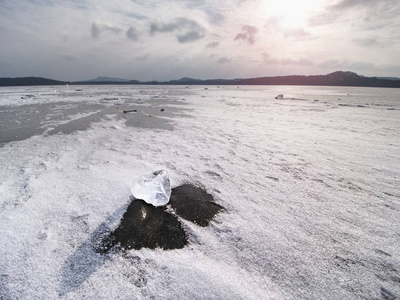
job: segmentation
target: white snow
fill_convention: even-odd
[[[99,104],[122,109],[131,104],[154,110],[159,115],[147,116],[149,122],[168,121],[173,130],[127,126],[123,113],[107,115],[99,122],[92,122],[88,129],[65,134],[41,134],[3,144],[0,149],[0,299],[341,299],[375,299],[400,295],[400,89],[278,86],[237,87],[131,86],[38,87],[0,88],[0,113],[12,108],[27,109],[43,103]],[[225,210],[219,213],[209,227],[201,227],[181,219],[189,236],[189,245],[183,249],[165,251],[145,249],[122,252],[106,259],[90,250],[92,236],[101,225],[117,223],[129,201],[132,179],[162,168],[169,173],[172,187],[188,182],[202,185]],[[75,275],[65,271],[65,266],[78,260],[85,268]],[[74,120],[88,114],[84,111],[72,113],[67,119]],[[277,94],[285,95],[284,99],[274,100]],[[81,283],[77,286],[72,283],[77,277]],[[1,136],[8,128],[0,128]]]

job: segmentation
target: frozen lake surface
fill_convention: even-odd
[[[51,87],[0,87],[0,299],[348,299],[396,299],[400,296],[400,89],[334,87],[251,86],[87,86]],[[202,187],[224,208],[205,228],[178,216],[189,242],[183,249],[168,250],[143,248],[102,255],[91,250],[97,233],[104,224],[116,226],[130,203],[130,189],[134,178],[161,169],[168,170],[173,188],[188,183]],[[283,93],[283,100],[274,98]]]

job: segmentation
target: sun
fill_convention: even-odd
[[[307,18],[314,12],[320,9],[323,4],[323,0],[262,0],[263,7],[263,11],[268,17],[277,18],[279,19],[279,24],[283,27],[287,28],[302,27],[306,24]]]

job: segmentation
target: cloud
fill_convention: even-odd
[[[75,61],[76,59],[77,61],[77,57],[76,57],[72,55],[66,54],[62,54],[64,55],[59,55],[59,58],[64,61],[71,62]]]
[[[230,59],[226,57],[222,57],[220,58],[219,58],[217,62],[220,64],[228,63],[231,62],[231,59]]]
[[[342,11],[343,10],[349,9],[357,6],[361,6],[368,7],[373,6],[380,3],[376,0],[342,0],[337,3],[332,5],[330,5],[330,9]],[[388,0],[379,1],[382,2],[392,2],[394,1]]]
[[[242,40],[246,42],[251,45],[253,45],[254,44],[256,39],[255,35],[257,34],[258,30],[256,27],[248,25],[244,25],[242,28],[242,32],[238,33],[234,39],[235,41],[240,40]]]
[[[139,20],[143,20],[148,19],[148,17],[144,15],[138,13],[129,12],[125,13],[126,16]]]
[[[337,70],[341,69],[354,70],[376,70],[379,68],[374,64],[369,62],[365,62],[359,61],[361,62],[355,62],[344,60],[337,60],[333,59],[331,60],[327,60],[319,64],[319,66],[326,69]]]
[[[288,29],[283,29],[282,32],[285,38],[286,37],[296,37],[300,38],[303,37],[307,37],[311,35],[308,32],[301,28],[286,28]]]
[[[355,38],[357,39],[353,39],[353,42],[358,45],[365,47],[383,46],[383,43],[379,42],[376,38]]]
[[[204,32],[199,31],[195,30],[192,30],[177,36],[177,38],[180,43],[184,43],[194,41],[200,39],[204,37]]]
[[[302,58],[296,59],[288,58],[280,59],[271,57],[268,53],[264,53],[262,54],[264,62],[267,64],[276,64],[285,66],[288,65],[306,66],[310,66],[314,65],[313,62],[307,59]]]
[[[113,26],[112,25],[103,23],[103,24],[92,23],[91,30],[91,34],[93,38],[99,38],[101,33],[105,31],[109,31],[113,33],[118,34],[121,30],[120,28]]]
[[[219,12],[214,10],[215,9],[206,9],[205,12],[206,13],[208,17],[209,23],[216,25],[220,24],[224,19],[224,15]]]
[[[213,42],[209,42],[206,46],[206,48],[215,48],[219,46],[219,42],[215,41]]]
[[[310,35],[307,31],[300,27],[289,27],[283,26],[281,18],[277,17],[271,17],[267,22],[266,26],[268,29],[268,27],[272,29],[274,31],[278,31],[282,33],[285,38],[291,37],[295,37],[299,38],[306,37],[310,36]]]
[[[128,38],[129,39],[135,41],[139,40],[138,39],[138,35],[134,27],[130,26],[126,33],[126,34]]]
[[[324,61],[318,65],[323,68],[338,69],[342,68],[346,66],[346,64],[345,62],[334,59],[330,59],[328,60]]]
[[[149,59],[150,55],[146,54],[138,56],[137,57],[136,55],[135,60],[143,62],[143,61],[147,61]]]
[[[383,28],[383,27],[393,25],[392,20],[397,18],[400,12],[398,0],[340,0],[335,3],[328,5],[321,11],[311,16],[308,20],[309,26],[315,26],[326,25],[332,23],[336,23],[345,20],[350,21],[354,24],[361,24],[367,27],[364,29],[371,29],[371,30]]]
[[[0,1],[0,36],[1,42],[0,75],[4,76],[33,74],[64,79],[85,79],[106,73],[110,76],[143,79],[166,79],[193,72],[192,77],[201,74],[206,78],[221,75],[229,77],[253,77],[267,74],[322,73],[339,70],[351,70],[351,65],[356,61],[373,63],[377,66],[364,74],[388,76],[399,76],[398,69],[384,67],[397,64],[400,39],[400,1],[378,0],[373,1],[347,0],[331,0],[319,1],[318,7],[297,19],[287,19],[291,14],[283,12],[279,19],[279,12],[261,10],[263,0],[235,1],[234,5],[230,1],[188,0],[160,1],[155,0],[119,1],[98,1],[95,6],[89,4],[94,1],[40,1]],[[309,24],[299,25],[304,16],[323,26],[311,28]],[[88,7],[89,11],[82,10],[76,6],[82,3]],[[368,65],[359,63],[353,65],[366,70]],[[261,52],[267,52],[271,55],[262,59]],[[175,57],[188,58],[177,63]]]
[[[377,66],[374,64],[370,62],[353,62],[349,65],[350,69],[361,70],[370,70],[377,69]]]
[[[191,42],[203,38],[205,35],[205,29],[199,24],[195,21],[190,19],[184,18],[178,18],[174,21],[169,23],[161,24],[155,23],[151,23],[150,28],[150,32],[152,36],[158,32],[160,33],[181,32],[176,35],[178,42],[182,43]]]
[[[243,33],[238,33],[235,38],[234,40],[238,40],[241,39],[246,40],[247,39],[247,35]]]
[[[177,18],[174,22],[166,23],[161,25],[156,23],[152,23],[151,26],[151,34],[155,34],[157,32],[165,33],[168,32],[172,32],[176,30],[185,29],[189,28],[190,29],[196,28],[200,27],[198,23],[196,21],[185,18]]]
[[[202,12],[206,15],[207,18],[209,23],[215,25],[221,24],[221,23],[225,18],[224,13],[225,11],[220,7],[222,3],[216,3],[215,1],[193,0],[174,0],[177,2],[182,4],[188,8],[192,13],[198,13],[194,11],[196,10]]]
[[[307,59],[302,58],[295,60],[297,59],[292,59],[288,58],[290,59],[282,59],[281,62],[282,65],[294,65],[305,66],[309,66],[313,65],[313,62]]]

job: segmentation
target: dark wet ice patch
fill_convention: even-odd
[[[59,102],[48,103],[32,104],[17,106],[0,106],[0,144],[27,139],[33,136],[43,134],[52,135],[61,133],[64,134],[70,134],[74,132],[87,130],[91,125],[113,117],[124,119],[126,126],[155,129],[171,130],[174,128],[168,118],[176,116],[186,116],[179,113],[182,109],[174,107],[169,107],[161,111],[160,107],[139,106],[125,105],[115,105],[109,106],[101,104],[80,102],[76,103]],[[135,110],[135,113],[123,113],[124,110]]]
[[[183,184],[183,185],[176,187],[172,189],[172,193],[170,199],[170,203],[173,208],[179,216],[200,226],[204,227],[209,225],[209,223],[214,217],[223,207],[214,202],[213,196],[209,194],[203,189],[190,184]]]
[[[125,124],[128,126],[152,129],[157,129],[172,130],[173,128],[172,124],[166,119],[163,117],[172,117],[171,110],[167,113],[162,112],[158,109],[156,110],[153,108],[149,108],[145,110],[141,109],[141,110],[135,109],[138,111],[134,113],[125,113],[124,116],[126,120]]]
[[[101,105],[95,104],[57,102],[55,103],[49,103],[33,104],[17,106],[4,106],[0,107],[0,144],[27,139],[33,136],[42,134],[46,132],[49,134],[53,134],[63,130],[56,130],[58,126],[66,126],[71,122],[71,117],[75,115],[84,113],[91,115],[105,107]],[[90,122],[84,122],[79,126],[73,126],[73,130],[84,130],[89,127]],[[63,125],[56,125],[61,123]]]
[[[115,246],[127,250],[132,249],[151,248],[149,249],[161,248],[166,250],[183,248],[188,242],[186,233],[183,229],[177,217],[167,212],[165,207],[156,207],[141,200],[134,200],[129,206],[122,219],[118,227],[105,238],[101,244],[98,252],[103,253],[107,253]]]
[[[104,254],[114,251],[147,248],[153,249],[158,248],[166,250],[183,248],[188,242],[188,236],[178,217],[183,218],[196,224],[203,227],[207,226],[219,211],[223,209],[221,206],[215,203],[212,195],[207,193],[204,189],[195,186],[191,184],[184,184],[172,189],[170,204],[173,211],[167,207],[156,207],[138,199],[134,199],[128,207],[121,220],[117,228],[104,237],[101,242],[96,245],[96,252]]]

